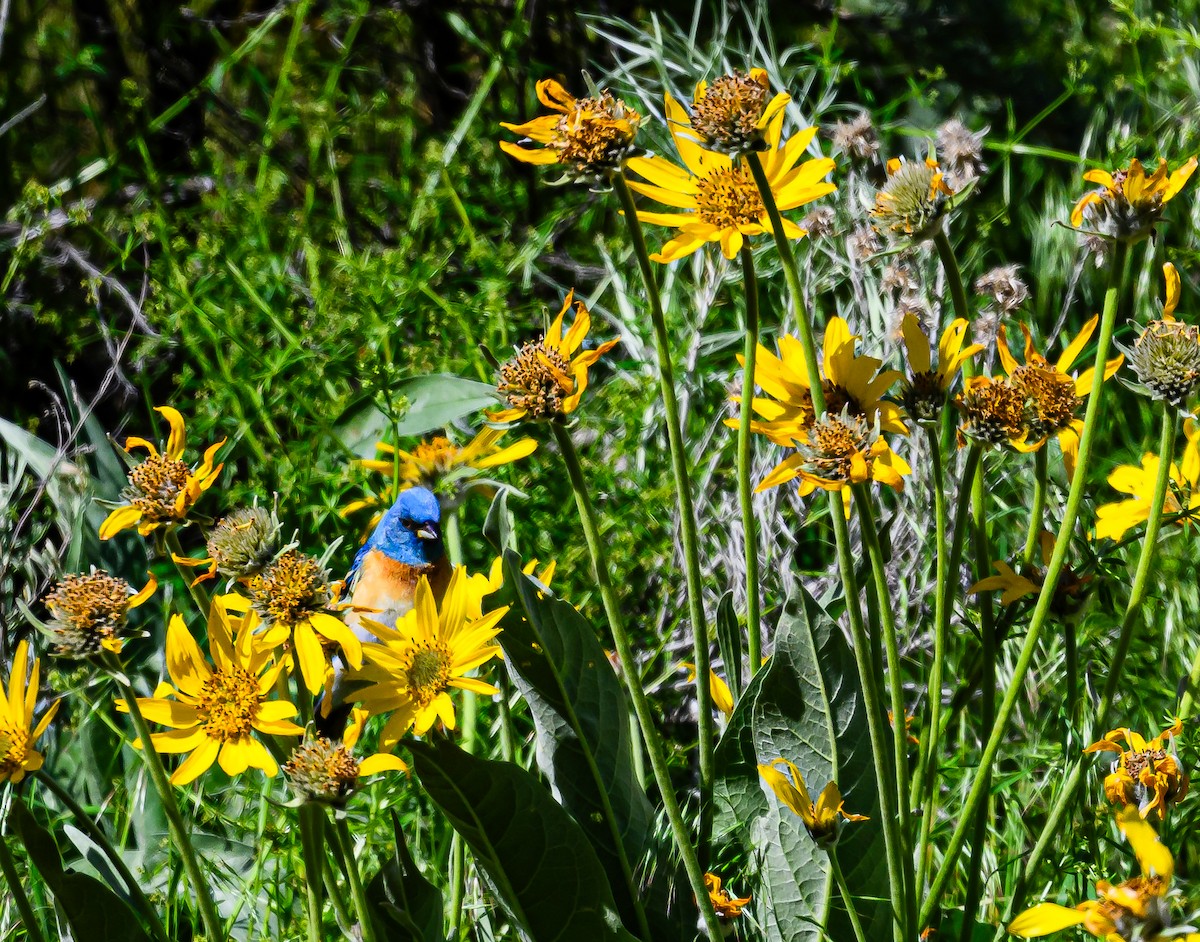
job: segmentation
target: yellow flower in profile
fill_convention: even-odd
[[[1010,565],[1003,561],[997,561],[992,564],[998,575],[987,577],[974,583],[968,590],[968,594],[975,594],[988,591],[1002,591],[1001,604],[1007,606],[1026,596],[1036,594],[1040,591],[1040,583],[1036,583],[1027,577],[1014,571]]]
[[[720,877],[710,872],[706,872],[704,876],[704,882],[715,913],[724,919],[730,919],[740,916],[743,908],[751,902],[751,897],[737,898],[722,887],[722,881]]]
[[[495,557],[487,575],[475,572],[469,576],[467,582],[468,601],[467,606],[467,618],[477,618],[482,615],[484,600],[490,595],[500,590],[503,586],[503,557]],[[543,586],[549,587],[557,567],[556,561],[551,561],[542,567],[538,559],[534,558],[522,567],[522,573],[533,578]]]
[[[439,718],[448,729],[455,729],[455,710],[449,692],[453,687],[486,695],[497,694],[497,687],[466,675],[500,653],[500,648],[491,642],[500,631],[497,625],[509,609],[505,606],[477,617],[470,611],[473,595],[466,568],[456,567],[439,609],[426,576],[419,578],[412,609],[398,620],[394,630],[364,617],[362,622],[379,638],[379,642],[363,645],[364,665],[346,676],[352,682],[366,682],[353,696],[373,715],[392,712],[379,737],[382,749],[390,749],[411,727],[417,735],[424,735]]]
[[[948,392],[966,361],[985,348],[982,344],[964,345],[969,322],[962,318],[955,319],[943,332],[939,340],[937,368],[933,368],[931,345],[917,317],[911,313],[906,313],[901,326],[903,340],[907,351],[910,376],[906,378],[902,386],[901,399],[910,418],[919,422],[932,422],[938,419],[946,402]]]
[[[1131,242],[1147,237],[1162,214],[1164,206],[1180,192],[1197,167],[1197,156],[1192,156],[1174,172],[1168,174],[1167,160],[1161,159],[1154,173],[1147,175],[1139,159],[1132,159],[1128,167],[1111,171],[1096,169],[1084,172],[1083,179],[1098,184],[1099,188],[1084,195],[1073,208],[1070,219],[1071,225],[1077,228],[1084,227],[1106,238]]]
[[[735,705],[732,692],[727,683],[710,668],[709,673],[709,683],[713,704],[725,717],[731,716]],[[679,665],[688,670],[687,683],[695,682],[696,678],[695,665],[690,662],[683,662]]]
[[[527,343],[509,360],[501,366],[498,391],[509,407],[487,415],[490,421],[500,423],[557,419],[568,415],[577,408],[588,385],[588,372],[601,356],[619,343],[615,338],[586,351],[580,349],[591,327],[590,314],[583,302],[575,302],[575,319],[564,335],[564,318],[574,299],[574,290],[567,295],[562,308],[541,341]]]
[[[1164,818],[1169,807],[1182,800],[1188,792],[1189,780],[1176,757],[1165,748],[1165,741],[1182,733],[1182,722],[1177,718],[1173,724],[1148,742],[1137,732],[1126,727],[1109,731],[1102,739],[1084,749],[1085,753],[1107,751],[1119,754],[1103,784],[1108,801],[1121,806],[1135,806],[1143,819],[1156,812],[1160,820]],[[1128,743],[1128,748],[1122,747],[1121,742]]]
[[[146,602],[157,590],[157,580],[151,575],[141,591],[136,591],[125,581],[93,568],[90,573],[68,575],[58,582],[44,600],[52,618],[48,628],[56,643],[55,654],[60,657],[87,658],[108,650],[119,654],[126,639],[126,624],[128,612]]]
[[[769,98],[769,82],[766,70],[752,67],[747,74],[737,70],[719,77],[711,83],[702,80],[695,87],[689,120],[682,126],[707,150],[734,156],[767,148],[766,131],[771,121],[792,99],[788,93],[782,91]]]
[[[1055,534],[1044,530],[1037,534],[1043,567],[1029,566],[1021,573],[1016,572],[1007,562],[995,561],[992,566],[998,574],[978,581],[968,589],[968,594],[1001,590],[1001,604],[1008,606],[1028,596],[1040,593],[1055,541]],[[1092,579],[1092,575],[1078,576],[1070,566],[1064,566],[1054,593],[1051,611],[1063,618],[1078,615],[1088,586]]]
[[[1073,476],[1083,424],[1076,414],[1091,390],[1095,367],[1089,367],[1073,378],[1069,371],[1091,337],[1100,319],[1096,315],[1086,322],[1078,334],[1065,348],[1056,362],[1052,364],[1035,349],[1030,332],[1025,324],[1020,325],[1025,336],[1024,364],[1019,364],[1010,351],[1003,325],[997,338],[997,350],[1011,386],[1025,399],[1025,427],[1028,433],[1027,450],[1036,450],[1052,435],[1056,436],[1062,449],[1068,474]],[[1120,354],[1106,362],[1103,379],[1112,378],[1124,361],[1124,356]]]
[[[0,783],[9,781],[18,785],[28,773],[35,772],[43,766],[44,756],[32,747],[45,732],[57,711],[61,700],[54,701],[34,729],[34,713],[39,691],[40,659],[35,658],[27,681],[26,673],[28,665],[28,643],[23,640],[17,646],[11,665],[6,697],[0,689]]]
[[[303,735],[304,729],[291,721],[298,709],[284,700],[270,699],[283,665],[271,663],[271,653],[254,644],[252,618],[241,618],[235,636],[224,607],[214,602],[208,622],[208,644],[212,662],[211,667],[179,615],[172,615],[167,629],[166,664],[172,684],[160,683],[154,698],[137,698],[137,704],[147,721],[170,727],[170,731],[151,735],[151,745],[158,753],[192,753],[172,774],[171,783],[180,786],[192,782],[217,762],[228,775],[237,776],[252,766],[273,777],[279,767],[267,748],[253,733],[288,736]],[[116,700],[119,711],[128,712],[126,701]]]
[[[1139,465],[1120,465],[1108,475],[1108,484],[1119,492],[1130,495],[1129,499],[1102,505],[1096,511],[1097,520],[1094,538],[1120,539],[1128,530],[1148,521],[1161,458],[1151,453],[1145,453]],[[1165,498],[1163,512],[1167,517],[1175,517],[1174,524],[1187,528],[1200,513],[1200,428],[1195,421],[1188,419],[1183,426],[1187,442],[1179,466],[1172,461],[1169,471],[1169,485]]]
[[[524,140],[542,146],[528,147],[504,141],[499,144],[504,152],[524,163],[563,166],[568,179],[596,184],[604,182],[608,176],[618,171],[634,149],[634,142],[641,120],[640,114],[604,90],[594,97],[576,98],[554,79],[538,81],[536,88],[538,100],[556,114],[541,116],[523,124],[500,123],[502,127],[522,136]]]
[[[185,445],[185,426],[181,414],[172,407],[162,406],[155,409],[167,419],[170,426],[170,435],[164,452],[160,453],[156,446],[143,438],[131,437],[126,440],[125,451],[143,447],[150,455],[129,472],[127,486],[121,495],[125,503],[112,511],[102,523],[99,532],[100,539],[106,540],[125,529],[136,526],[140,535],[145,536],[160,527],[184,523],[191,508],[203,492],[213,486],[224,465],[214,465],[216,453],[225,443],[225,438],[208,448],[199,467],[193,470],[182,461]]]
[[[352,750],[359,740],[368,713],[360,708],[354,708],[340,743],[320,736],[306,740],[296,748],[282,768],[297,796],[304,801],[340,806],[345,804],[359,787],[360,779],[386,771],[408,772],[408,767],[400,758],[390,753],[374,754],[362,759],[355,758]]]
[[[893,158],[886,163],[887,179],[883,188],[877,192],[871,215],[889,235],[907,237],[916,242],[933,238],[947,209],[946,198],[955,194],[947,184],[937,161],[931,158],[921,162]]]
[[[746,237],[773,231],[764,203],[748,166],[725,154],[706,150],[691,136],[693,132],[687,111],[669,93],[666,97],[666,115],[683,167],[659,156],[630,158],[627,167],[649,182],[629,181],[629,186],[637,192],[684,212],[637,212],[641,221],[679,230],[679,234],[666,243],[660,252],[649,257],[665,264],[694,253],[708,242],[719,242],[725,256],[732,259],[738,254]],[[813,158],[797,165],[817,132],[814,126],[798,132],[780,146],[784,113],[781,106],[764,129],[766,149],[760,159],[779,211],[794,209],[836,190],[836,185],[822,180],[835,168],[830,158]],[[803,238],[806,231],[791,221],[783,219],[784,234],[791,239]]]
[[[793,763],[783,758],[777,758],[768,765],[758,765],[759,773],[779,799],[800,817],[811,837],[821,846],[829,846],[837,842],[841,820],[854,821],[869,820],[865,816],[844,812],[843,799],[836,783],[831,781],[823,789],[815,803],[811,799],[802,776]],[[791,777],[779,771],[778,766],[786,767]]]
[[[1136,939],[1151,942],[1167,938],[1163,931],[1171,927],[1171,916],[1167,896],[1174,870],[1174,862],[1170,851],[1160,842],[1153,828],[1141,818],[1136,808],[1127,807],[1118,814],[1118,825],[1131,846],[1142,870],[1142,874],[1116,885],[1102,879],[1096,883],[1097,899],[1085,901],[1072,908],[1052,903],[1040,903],[1020,914],[1006,927],[1011,934],[1027,937],[1045,936],[1073,926],[1080,926],[1093,936],[1111,942]]]

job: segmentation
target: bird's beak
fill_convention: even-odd
[[[416,532],[417,537],[423,540],[434,541],[439,539],[440,535],[436,524],[427,524],[421,526]]]

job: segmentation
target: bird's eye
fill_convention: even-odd
[[[410,530],[414,530],[417,525],[416,521],[410,518],[402,518],[400,522],[406,528]]]

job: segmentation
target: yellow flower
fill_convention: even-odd
[[[125,451],[144,447],[150,455],[129,472],[127,486],[122,495],[125,504],[114,509],[102,523],[99,532],[100,539],[106,540],[122,530],[136,526],[142,537],[161,527],[185,522],[189,511],[201,494],[214,484],[224,465],[213,465],[217,451],[225,444],[225,438],[208,448],[199,467],[192,471],[181,459],[185,446],[185,426],[181,414],[172,407],[164,406],[155,409],[167,419],[171,430],[165,451],[161,454],[153,443],[138,437],[127,437]]]
[[[886,165],[887,179],[882,190],[878,191],[871,215],[890,235],[908,237],[915,241],[930,239],[935,235],[946,209],[946,197],[955,195],[944,180],[937,161],[932,159],[919,162],[892,158]]]
[[[591,327],[591,316],[583,302],[575,302],[575,319],[564,335],[563,328],[564,318],[573,301],[573,289],[567,296],[559,313],[542,340],[525,344],[514,356],[501,367],[498,391],[510,407],[487,416],[491,422],[509,423],[521,420],[550,420],[568,415],[577,408],[588,385],[588,369],[619,342],[615,339],[605,342],[588,351],[579,350]]]
[[[1076,203],[1070,216],[1071,225],[1077,228],[1084,226],[1103,237],[1124,241],[1136,241],[1149,235],[1154,224],[1160,219],[1164,206],[1182,189],[1197,167],[1197,156],[1192,156],[1174,172],[1168,175],[1167,161],[1161,159],[1156,170],[1148,176],[1140,161],[1134,157],[1128,167],[1110,172],[1098,169],[1085,172],[1082,178],[1101,187],[1088,193]]]
[[[1110,802],[1122,806],[1135,805],[1143,819],[1156,812],[1161,821],[1170,806],[1182,800],[1188,792],[1188,778],[1175,757],[1164,748],[1164,741],[1182,733],[1182,722],[1177,718],[1175,723],[1147,742],[1139,733],[1128,728],[1119,728],[1108,732],[1103,739],[1087,747],[1085,753],[1108,751],[1119,754],[1104,782],[1105,793]],[[1128,744],[1128,750],[1119,744],[1123,741]]]
[[[1140,382],[1149,392],[1152,397],[1164,400],[1177,408],[1183,408],[1200,381],[1200,327],[1179,321],[1173,316],[1180,297],[1180,277],[1174,266],[1167,262],[1163,267],[1166,292],[1161,319],[1151,321],[1141,333],[1132,348],[1125,348],[1131,366],[1137,374]]]
[[[354,756],[352,750],[357,743],[368,713],[361,708],[354,708],[341,741],[335,742],[321,736],[306,740],[294,750],[282,768],[292,788],[302,800],[339,806],[345,803],[358,788],[360,779],[385,771],[407,772],[408,767],[400,758],[390,753],[374,754],[360,760]]]
[[[998,575],[986,577],[972,585],[968,590],[969,595],[987,591],[1002,590],[1001,603],[1007,607],[1024,597],[1040,593],[1044,581],[1045,569],[1050,562],[1056,535],[1044,530],[1039,533],[1039,544],[1043,568],[1029,566],[1024,574],[1015,572],[1010,565],[1002,561],[997,561],[992,564]],[[1059,616],[1068,617],[1078,614],[1086,588],[1092,580],[1092,575],[1078,577],[1070,566],[1064,566],[1055,590],[1051,610]]]
[[[28,643],[21,640],[15,651],[10,671],[7,696],[0,695],[0,782],[20,783],[28,773],[35,772],[42,767],[44,757],[32,747],[47,729],[55,714],[61,701],[54,701],[33,729],[34,712],[39,692],[40,659],[35,658],[27,682]]]
[[[901,326],[903,339],[907,350],[910,375],[903,384],[901,398],[909,417],[919,422],[935,422],[943,410],[949,390],[965,362],[985,348],[982,344],[964,345],[968,322],[961,318],[955,320],[942,332],[938,347],[938,364],[935,370],[932,365],[930,343],[915,314],[906,313]]]
[[[630,158],[628,168],[650,182],[629,181],[631,189],[685,213],[637,212],[641,221],[680,230],[658,253],[650,256],[653,261],[667,263],[694,253],[707,242],[719,242],[726,258],[736,257],[746,237],[771,232],[771,224],[758,189],[747,165],[723,154],[703,149],[693,138],[687,111],[668,94],[666,98],[666,114],[683,168],[660,156]],[[784,113],[781,107],[765,125],[766,150],[760,159],[778,208],[782,211],[798,207],[836,190],[835,184],[821,181],[835,168],[830,158],[810,159],[796,166],[817,132],[814,126],[801,131],[780,146]],[[783,225],[787,238],[801,239],[806,231],[785,218]]]
[[[1079,924],[1093,936],[1112,942],[1135,939],[1152,942],[1165,938],[1159,931],[1170,927],[1170,912],[1167,900],[1174,864],[1170,851],[1160,843],[1154,829],[1142,819],[1135,808],[1127,807],[1118,814],[1118,825],[1133,849],[1143,874],[1115,885],[1103,880],[1096,883],[1097,899],[1085,901],[1072,908],[1052,903],[1041,903],[1017,916],[1007,927],[1011,934],[1027,937],[1041,937]]]
[[[51,615],[49,629],[56,641],[55,653],[61,657],[81,658],[96,655],[104,651],[121,652],[125,638],[127,613],[147,601],[157,589],[157,580],[150,574],[147,584],[139,591],[135,591],[128,583],[94,568],[91,573],[69,575],[57,583],[44,601]]]
[[[726,890],[722,888],[722,881],[720,877],[708,871],[704,876],[705,886],[714,909],[719,916],[726,919],[730,919],[740,916],[743,908],[751,902],[751,897],[735,898]]]
[[[768,100],[769,84],[766,70],[754,67],[747,73],[735,70],[714,80],[711,84],[701,81],[696,85],[689,120],[682,126],[702,145],[708,150],[733,156],[767,148],[766,129],[771,121],[792,99],[786,92],[779,92]]]
[[[481,617],[484,601],[487,597],[503,588],[503,557],[495,557],[487,575],[480,573],[472,573],[467,580],[467,590],[468,594],[467,613],[468,619]],[[522,567],[523,575],[534,577],[542,586],[549,587],[557,567],[556,561],[552,561],[539,569],[540,563],[535,557]]]
[[[1120,465],[1109,474],[1107,481],[1115,490],[1131,495],[1129,499],[1103,505],[1097,508],[1096,538],[1120,539],[1126,531],[1141,524],[1149,518],[1152,500],[1161,459],[1150,452],[1142,457],[1140,466]],[[1179,526],[1188,527],[1200,511],[1200,427],[1191,418],[1183,424],[1187,442],[1179,466],[1172,461],[1169,471],[1169,487],[1165,497],[1163,512],[1168,516],[1180,515],[1173,521]]]
[[[1021,324],[1026,340],[1023,365],[1018,363],[1008,347],[1004,327],[1000,328],[997,340],[997,350],[1011,386],[1024,398],[1026,411],[1024,424],[1030,439],[1023,450],[1037,450],[1051,434],[1056,436],[1062,449],[1068,474],[1073,476],[1083,422],[1075,415],[1093,386],[1094,367],[1089,367],[1073,379],[1069,371],[1090,338],[1099,320],[1098,314],[1087,321],[1079,333],[1066,347],[1053,365],[1035,349],[1027,325]],[[1112,378],[1124,361],[1124,356],[1120,354],[1105,364],[1104,379]]]
[[[281,526],[273,511],[259,506],[239,508],[221,519],[208,534],[206,541],[207,556],[200,559],[172,554],[174,563],[191,568],[206,567],[192,582],[192,586],[216,577],[219,572],[230,580],[244,581],[262,572],[276,557],[279,547],[278,537]]]
[[[568,179],[601,184],[614,172],[618,171],[634,149],[634,142],[641,120],[640,114],[605,91],[594,97],[577,99],[552,78],[537,82],[537,97],[542,104],[556,113],[539,117],[520,125],[501,122],[501,126],[521,136],[527,141],[543,146],[529,148],[503,141],[499,145],[504,152],[525,163],[563,166]]]
[[[962,393],[954,401],[963,421],[958,430],[956,438],[960,448],[970,441],[985,445],[1007,445],[1015,450],[1027,452],[1037,448],[1026,443],[1029,434],[1025,421],[1025,396],[1005,378],[979,376],[966,380]]]
[[[208,622],[208,642],[212,663],[211,667],[179,615],[172,615],[167,629],[166,666],[173,685],[161,682],[154,698],[137,698],[138,705],[146,720],[172,728],[168,732],[151,734],[151,744],[158,753],[192,753],[171,775],[172,785],[187,785],[210,768],[215,760],[230,777],[240,774],[250,767],[259,768],[272,777],[278,772],[278,765],[264,744],[252,735],[253,731],[268,735],[301,735],[305,730],[291,721],[298,709],[284,700],[269,700],[282,666],[271,664],[271,654],[254,644],[251,618],[241,618],[235,637],[223,605],[213,603]],[[126,702],[117,700],[118,710],[129,711]]]
[[[852,821],[865,821],[868,817],[844,812],[842,795],[835,782],[829,782],[821,792],[816,803],[812,802],[802,776],[791,761],[779,757],[767,765],[758,765],[759,773],[780,800],[799,816],[813,839],[820,845],[827,846],[837,842],[841,819]],[[778,770],[777,766],[786,766],[791,778]]]
[[[354,695],[372,715],[392,712],[379,737],[383,749],[389,749],[410,729],[423,736],[439,718],[448,729],[455,729],[455,711],[449,692],[452,687],[492,696],[498,688],[466,675],[500,653],[499,647],[491,643],[500,630],[496,626],[509,609],[505,606],[478,617],[470,610],[473,596],[465,567],[456,567],[439,610],[426,576],[419,579],[412,610],[400,618],[393,630],[364,617],[363,622],[381,641],[364,645],[364,667],[347,675],[350,681],[366,682]]]
[[[971,586],[968,591],[969,594],[977,594],[981,592],[1002,590],[1001,603],[1007,606],[1028,595],[1040,592],[1040,583],[1036,583],[1026,577],[1015,572],[1005,561],[995,561],[992,567],[1000,574],[982,579]]]
[[[727,717],[731,716],[734,708],[734,702],[732,692],[727,683],[710,668],[709,675],[709,683],[713,704],[721,713]],[[687,669],[688,673],[687,682],[691,683],[696,680],[695,665],[689,662],[682,662],[680,666]]]

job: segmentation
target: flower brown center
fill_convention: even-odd
[[[141,511],[144,520],[153,523],[183,519],[187,506],[179,507],[179,496],[185,493],[190,475],[188,466],[180,460],[157,454],[147,458],[128,473],[129,487],[126,495],[131,505]]]
[[[988,381],[973,385],[964,392],[960,400],[960,407],[964,415],[967,433],[972,437],[986,444],[1000,444],[1020,436],[1024,429],[1025,415],[1025,397],[1007,382]]]
[[[556,127],[556,138],[551,144],[559,153],[560,161],[573,166],[577,172],[595,174],[617,169],[629,149],[640,121],[640,115],[605,91],[599,97],[578,99],[573,110],[559,118]]]
[[[726,152],[735,152],[744,149],[762,135],[757,126],[766,106],[768,90],[767,85],[735,69],[732,74],[719,77],[708,86],[704,94],[693,102],[691,113],[692,127],[710,148]]]
[[[1073,420],[1082,400],[1076,393],[1074,381],[1069,377],[1053,369],[1037,365],[1026,365],[1015,368],[1009,382],[1025,398],[1028,411],[1026,419],[1029,430],[1035,437],[1040,438],[1068,427]]]
[[[865,456],[870,444],[872,429],[863,416],[844,411],[839,415],[828,413],[815,423],[809,431],[809,442],[800,446],[801,453],[805,455],[807,470],[822,478],[833,481],[847,481],[851,479],[852,459],[857,455]]]
[[[765,211],[758,189],[747,167],[740,162],[730,167],[714,171],[697,180],[696,204],[701,220],[720,229],[732,228],[759,223]]]
[[[330,600],[330,589],[324,572],[316,560],[295,550],[288,550],[262,574],[254,577],[248,587],[254,608],[265,622],[294,626],[327,606]]]
[[[88,574],[71,574],[60,581],[45,601],[55,619],[52,624],[58,644],[57,652],[61,654],[84,655],[99,652],[102,641],[114,637],[124,626],[132,590],[125,581],[99,571]]]
[[[550,418],[562,414],[565,398],[572,392],[574,384],[570,362],[560,350],[540,342],[526,343],[513,358],[502,365],[498,390],[505,396],[510,407],[525,410],[531,418]]]
[[[261,698],[258,681],[246,668],[234,666],[230,671],[217,670],[205,684],[198,699],[197,708],[209,738],[224,742],[238,739],[250,735],[252,721],[256,717]]]

